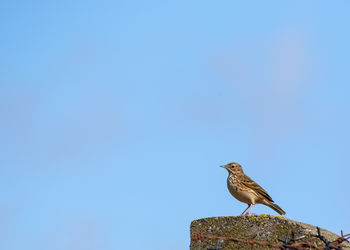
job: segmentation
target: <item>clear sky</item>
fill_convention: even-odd
[[[247,206],[230,196],[226,186],[227,171],[218,167],[234,160],[242,164],[246,174],[266,189],[272,197],[287,213],[288,218],[326,228],[339,234],[341,229],[350,234],[349,206],[350,174],[350,83],[349,68],[350,48],[350,1],[194,1],[4,1],[0,5],[0,161],[0,248],[6,250],[45,250],[188,249],[190,221],[203,217],[239,215]],[[251,212],[277,214],[267,207],[258,204]]]

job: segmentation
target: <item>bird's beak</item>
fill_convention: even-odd
[[[223,165],[219,167],[226,168],[226,165]]]

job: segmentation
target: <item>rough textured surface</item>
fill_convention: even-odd
[[[262,214],[260,215],[241,216],[229,217],[214,217],[201,219],[192,221],[191,226],[191,235],[198,233],[210,235],[232,237],[240,239],[253,238],[258,241],[266,241],[270,243],[279,243],[278,238],[285,239],[286,234],[294,232],[295,237],[306,236],[302,241],[313,241],[319,246],[325,246],[322,242],[314,237],[310,234],[317,234],[316,226],[294,221],[281,216],[275,216]],[[193,250],[215,248],[217,240],[192,240],[190,249]],[[252,249],[252,246],[245,243],[236,243],[229,241],[220,241],[220,249]],[[336,240],[339,236],[333,233],[323,229],[321,229],[321,234],[324,236],[330,241]],[[268,249],[265,247],[254,245],[254,249]]]

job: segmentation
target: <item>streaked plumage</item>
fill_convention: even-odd
[[[236,163],[230,163],[221,167],[228,169],[229,175],[227,181],[227,185],[230,192],[235,198],[244,203],[248,204],[247,209],[245,209],[241,215],[243,215],[245,211],[250,208],[245,215],[249,214],[249,211],[253,208],[255,204],[263,204],[268,206],[283,216],[286,213],[276,204],[274,202],[270,196],[261,186],[256,183],[246,175],[244,173],[240,164]]]

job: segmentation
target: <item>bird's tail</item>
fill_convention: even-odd
[[[274,210],[281,215],[282,215],[286,214],[284,210],[280,208],[277,204],[271,203],[267,203],[269,204],[265,204]]]

